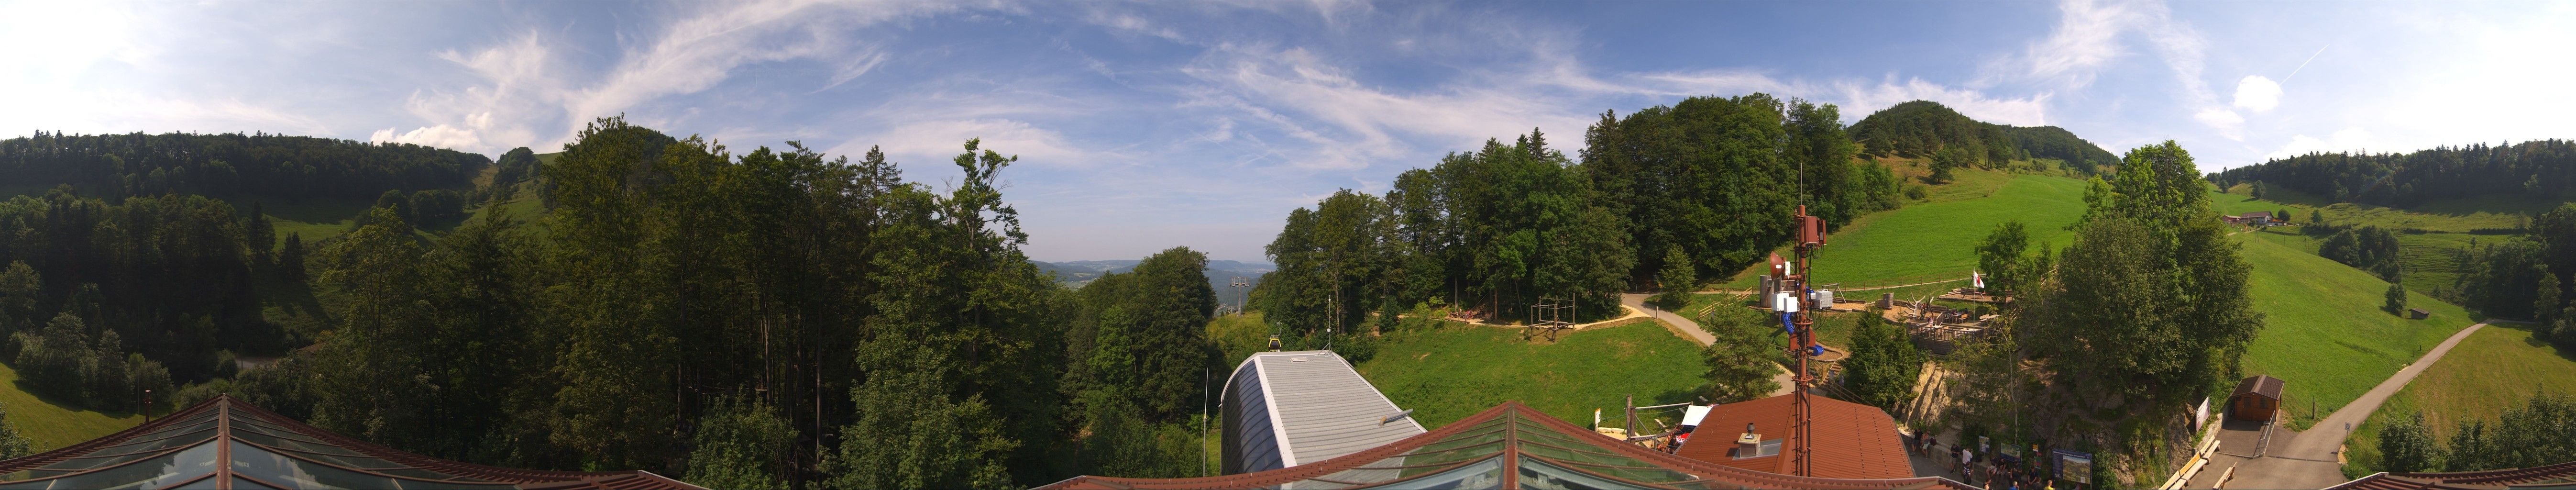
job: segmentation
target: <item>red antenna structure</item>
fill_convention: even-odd
[[[1815,380],[1811,373],[1809,361],[1819,350],[1814,340],[1810,310],[1823,304],[1800,309],[1799,304],[1814,297],[1809,278],[1813,253],[1826,243],[1825,225],[1820,218],[1807,215],[1802,204],[1793,216],[1796,230],[1796,241],[1792,246],[1793,258],[1785,260],[1775,254],[1771,258],[1772,272],[1780,289],[1772,297],[1773,309],[1783,315],[1782,320],[1791,337],[1791,354],[1797,361],[1793,390],[1792,413],[1793,419],[1791,455],[1795,474],[1799,476],[1812,476],[1810,389]]]

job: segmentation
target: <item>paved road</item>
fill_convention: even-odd
[[[2488,324],[2480,323],[2463,329],[2442,342],[2418,360],[2404,368],[2357,399],[2334,412],[2307,431],[2296,433],[2285,441],[2286,432],[2276,433],[2263,458],[2251,460],[2237,467],[2237,478],[2226,486],[2238,488],[2323,488],[2348,481],[2341,473],[2336,454],[2349,436],[2349,427],[2357,427],[2384,402],[2464,339]]]
[[[1644,301],[1652,296],[1648,294],[1621,294],[1622,302],[1633,311],[1641,311],[1663,322],[1676,335],[1689,339],[1703,346],[1712,345],[1715,341],[1714,337],[1695,322],[1676,313],[1645,305]],[[1789,370],[1783,367],[1773,378],[1780,387],[1772,395],[1788,394],[1794,391],[1791,385],[1793,379]]]

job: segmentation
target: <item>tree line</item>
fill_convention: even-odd
[[[2476,471],[2536,467],[2576,460],[2576,398],[2563,393],[2537,393],[2509,408],[2494,419],[2468,419],[2455,424],[2446,445],[2434,437],[2421,411],[2396,419],[2381,430],[2378,444],[2381,471],[2393,472]]]
[[[471,177],[493,163],[487,156],[401,143],[380,144],[336,139],[264,134],[192,134],[188,133],[89,135],[37,132],[33,136],[0,140],[0,181],[70,184],[86,195],[111,199],[169,194],[200,194],[226,198],[256,196],[286,199],[318,198],[367,199],[384,190],[462,189],[472,187]]]
[[[1918,100],[1901,103],[1873,114],[1850,126],[1851,137],[1863,144],[1866,154],[1881,157],[1932,158],[1941,156],[1944,150],[1955,152],[1950,158],[1976,167],[1993,168],[2013,160],[2045,158],[2059,160],[2078,173],[2098,173],[2098,167],[2118,165],[2120,159],[2110,152],[2055,126],[2023,127],[1979,122],[1936,102]]]
[[[268,366],[214,377],[181,389],[176,405],[229,393],[328,430],[431,456],[502,466],[547,469],[648,469],[717,488],[1021,487],[1085,473],[1148,476],[1192,476],[1202,379],[1216,370],[1204,330],[1215,305],[1200,253],[1176,248],[1077,291],[1062,288],[1024,257],[1019,217],[997,187],[998,173],[1017,160],[969,141],[953,163],[964,176],[945,192],[909,180],[880,152],[832,159],[795,143],[738,154],[699,137],[677,138],[609,117],[590,124],[552,165],[531,168],[551,211],[532,224],[499,212],[482,213],[434,239],[423,239],[403,213],[411,199],[383,199],[349,232],[310,251],[311,286],[326,299],[331,324],[305,351]]]
[[[1897,207],[1900,181],[1884,166],[1858,161],[1835,107],[1754,94],[1734,98],[1698,97],[1629,114],[1606,113],[1587,130],[1580,163],[1550,146],[1544,134],[1534,130],[1509,142],[1490,140],[1477,151],[1449,154],[1431,167],[1404,171],[1383,196],[1344,190],[1291,214],[1266,252],[1279,267],[1253,290],[1253,305],[1293,335],[1359,328],[1372,310],[1386,316],[1428,305],[1470,309],[1501,320],[1529,320],[1533,306],[1548,298],[1560,298],[1590,317],[1615,311],[1620,290],[1693,288],[1697,278],[1732,274],[1790,239],[1790,214],[1800,205],[1838,227],[1862,213]]]
[[[265,228],[265,221],[244,220],[224,201],[193,195],[134,197],[115,203],[78,196],[66,185],[39,197],[17,196],[0,204],[0,281],[0,345],[1,357],[19,360],[23,370],[33,366],[47,374],[30,378],[32,384],[74,400],[121,400],[98,407],[127,409],[125,388],[77,380],[104,381],[119,376],[54,376],[58,366],[125,365],[128,352],[137,353],[170,370],[159,378],[200,379],[214,372],[218,349],[281,351],[293,339],[262,317],[256,289],[259,271],[271,271],[267,234],[249,232],[251,222]]]
[[[2576,186],[2576,141],[2551,139],[2494,145],[2482,143],[2459,146],[2447,146],[2405,153],[2317,152],[2233,168],[2215,174],[2212,180],[2223,186],[2257,182],[2340,202],[2355,202],[2406,208],[2433,200],[2495,195],[2522,195],[2554,200]]]

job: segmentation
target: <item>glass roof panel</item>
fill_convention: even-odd
[[[234,477],[231,487],[236,490],[279,490],[273,487],[239,477]]]
[[[164,449],[196,443],[211,439],[214,429],[210,425],[204,429],[186,434],[176,434],[149,440],[143,440],[105,448],[82,455],[76,458],[90,458],[154,452]]]
[[[301,488],[384,489],[508,489],[515,488],[512,484],[482,482],[478,480],[450,481],[428,481],[406,480],[344,469],[291,457],[246,444],[234,444],[232,448],[233,472],[264,480]],[[424,470],[411,470],[429,474]]]
[[[290,452],[297,456],[327,463],[361,469],[392,468],[401,468],[409,466],[387,460],[361,456],[346,456],[330,453],[317,454],[310,452],[300,452],[296,450],[309,449],[302,444],[291,440],[281,440],[254,433],[236,431],[234,435],[237,439]],[[449,476],[439,476],[432,479],[445,479]]]
[[[287,457],[249,445],[235,444],[231,449],[232,471],[263,480],[301,488],[364,489],[378,489],[397,488],[392,478],[340,469]]]
[[[1371,488],[1395,490],[1440,489],[1474,490],[1481,489],[1499,489],[1503,484],[1504,465],[1501,457],[1493,457],[1482,461],[1441,472]],[[1291,485],[1296,488],[1306,488],[1311,484],[1307,481],[1299,481]]]
[[[175,487],[171,487],[171,490],[216,490],[222,479],[218,478],[206,478]]]
[[[1640,486],[1597,477],[1570,470],[1533,459],[1521,459],[1517,469],[1520,477],[1518,482],[1521,488],[1555,490],[1634,489]]]
[[[283,438],[290,438],[317,445],[336,446],[320,439],[291,430],[277,424],[258,419],[254,417],[239,417],[234,419],[234,428],[261,432]]]
[[[212,444],[200,444],[194,447],[125,465],[45,480],[24,482],[6,488],[68,488],[105,489],[158,488],[211,474],[215,468],[216,446]]]

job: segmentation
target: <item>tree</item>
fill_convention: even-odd
[[[1858,316],[1852,335],[1851,357],[1845,361],[1846,384],[1864,403],[1892,409],[1903,405],[1914,397],[1913,388],[1920,374],[1925,357],[1901,328],[1887,322],[1873,312]]]
[[[2437,446],[2424,423],[2422,412],[2413,412],[2406,418],[2396,420],[2383,427],[2380,433],[2379,446],[2383,471],[2394,473],[2438,471],[2442,466],[2441,448]]]
[[[2386,292],[2383,309],[2393,314],[2403,315],[2407,305],[2406,291],[2401,284],[2392,282]]]
[[[2187,153],[2171,141],[2132,150],[2106,193],[2088,196],[2088,219],[2074,244],[2058,259],[2050,286],[2030,314],[2028,341],[2051,369],[2088,388],[2159,397],[2187,395],[2220,373],[2234,372],[2236,359],[2261,324],[2261,314],[2251,310],[2245,293],[2250,269],[2208,207],[2206,188]]]
[[[1711,400],[1720,403],[1730,403],[1767,397],[1780,386],[1772,377],[1778,373],[1783,351],[1763,334],[1763,323],[1758,313],[1738,313],[1736,308],[1722,308],[1702,318],[1702,326],[1715,337],[1715,342],[1704,349],[1704,364],[1707,369],[1702,376],[1710,383]]]
[[[1933,154],[1932,163],[1930,167],[1932,173],[1927,177],[1931,184],[1949,183],[1953,179],[1952,170],[1970,164],[1972,158],[1965,148],[1951,147],[1941,149]]]
[[[262,209],[261,203],[254,201],[247,217],[242,225],[245,232],[244,243],[251,252],[251,266],[256,270],[264,272],[274,264],[275,260],[272,245],[275,241],[274,228]]]
[[[289,282],[303,282],[307,277],[305,258],[306,253],[299,233],[290,233],[285,239],[278,254],[277,265],[280,277]]]
[[[1696,266],[1691,263],[1688,255],[1679,247],[1667,248],[1664,258],[1665,264],[1662,271],[1658,276],[1658,283],[1663,290],[1664,297],[1658,301],[1664,304],[1676,307],[1687,303],[1689,296],[1697,286]]]
[[[4,407],[0,407],[0,459],[13,459],[34,454],[34,443],[19,432],[16,423],[9,417]]]
[[[1124,398],[1143,412],[1125,414],[1142,417],[1149,423],[1165,422],[1197,413],[1201,397],[1203,368],[1207,367],[1206,324],[1212,319],[1215,306],[1214,292],[1205,277],[1207,259],[1203,253],[1177,246],[1142,260],[1130,274],[1105,274],[1080,290],[1083,309],[1069,343],[1078,359],[1069,388],[1077,392],[1099,390],[1106,396]]]
[[[838,451],[824,459],[818,470],[827,475],[826,486],[837,488],[1002,488],[1014,486],[1002,460],[1021,443],[1004,436],[995,424],[958,422],[992,420],[993,412],[980,396],[953,399],[955,373],[940,350],[927,344],[904,346],[876,344],[891,351],[892,359],[872,356],[894,364],[877,365],[867,380],[851,391],[853,400],[861,409],[854,424],[842,428]]]
[[[2028,235],[2023,224],[2015,220],[2001,223],[1977,244],[1976,251],[1979,258],[1979,268],[1986,276],[1987,290],[2001,292],[2017,292],[2049,269],[2049,249],[2043,243],[2037,256],[2026,253],[2030,247]]]
[[[727,488],[761,490],[785,490],[788,484],[779,477],[788,472],[788,453],[798,434],[774,408],[740,396],[726,396],[712,400],[699,422],[692,440],[693,449],[689,456],[686,481],[711,488]]]

